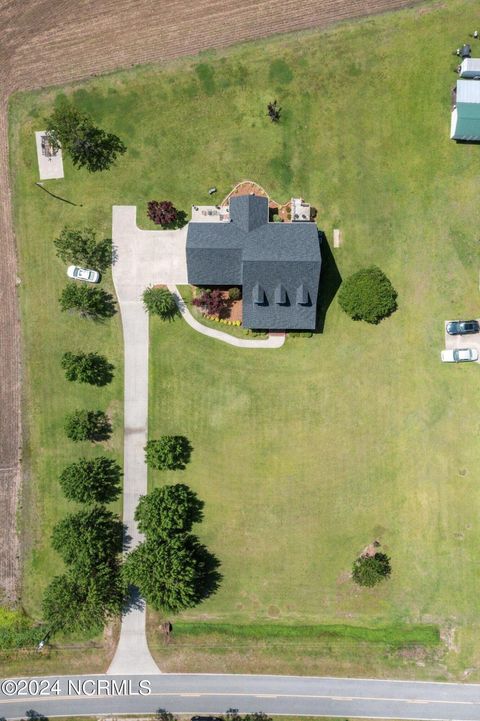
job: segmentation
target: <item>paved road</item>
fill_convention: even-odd
[[[59,678],[56,696],[6,696],[2,689],[8,693],[16,690],[0,681],[0,716],[8,719],[25,718],[32,711],[46,716],[151,713],[161,708],[178,713],[223,713],[229,708],[236,708],[243,712],[263,711],[270,714],[408,719],[474,721],[480,720],[480,685],[358,679],[268,676],[178,674],[165,674],[154,676],[105,677],[97,676],[70,677],[70,689],[67,677]],[[152,693],[145,696],[149,684]],[[56,680],[52,676],[50,688]]]

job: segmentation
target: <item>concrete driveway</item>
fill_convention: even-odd
[[[143,539],[133,518],[140,496],[147,494],[147,471],[143,449],[146,444],[148,435],[148,370],[149,328],[148,315],[143,307],[142,293],[150,284],[187,283],[186,250],[187,227],[172,231],[141,231],[136,224],[136,206],[114,206],[112,210],[112,237],[115,258],[112,273],[121,313],[124,341],[124,491],[123,518],[129,540],[129,549],[133,549]],[[119,643],[108,674],[126,674],[133,670],[137,673],[153,674],[159,672],[148,648],[145,630],[145,603],[137,597],[135,604],[123,616]]]
[[[178,230],[142,230],[138,228],[136,220],[137,206],[112,206],[112,238],[117,258],[112,269],[119,302],[137,300],[147,286],[158,284],[187,284],[186,248],[187,226]]]
[[[479,359],[475,362],[480,363],[480,337],[480,333],[475,333],[464,335],[449,335],[446,330],[447,323],[452,322],[449,320],[445,320],[445,349],[470,348],[476,349],[479,355]],[[478,319],[480,323],[480,319]]]

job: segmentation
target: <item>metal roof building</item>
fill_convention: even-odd
[[[456,97],[455,104],[452,110],[451,123],[451,132],[450,137],[455,140],[480,141],[480,83],[472,80],[467,80],[461,79],[457,81],[456,90]]]
[[[297,222],[287,223],[269,222],[268,198],[252,195],[231,197],[230,202],[230,222],[189,222],[186,247],[188,282],[197,285],[218,286],[241,285],[243,289],[243,325],[247,328],[274,330],[305,329],[314,329],[316,324],[316,311],[321,265],[321,257],[318,231],[315,222]]]

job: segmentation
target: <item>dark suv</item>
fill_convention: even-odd
[[[466,321],[451,321],[447,323],[446,328],[448,334],[453,335],[463,335],[472,333],[476,333],[480,332],[480,323],[476,320],[470,320]]]

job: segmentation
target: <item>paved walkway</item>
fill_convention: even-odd
[[[168,284],[168,288],[173,294],[180,312],[185,321],[195,330],[207,336],[239,348],[249,348],[253,349],[268,348],[279,348],[285,343],[285,333],[270,334],[268,339],[260,340],[250,340],[238,338],[224,332],[206,326],[195,319],[188,309],[177,287],[173,284]]]

